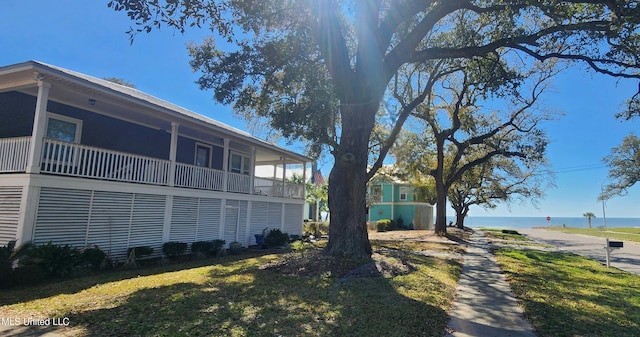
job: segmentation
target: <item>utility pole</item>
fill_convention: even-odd
[[[601,197],[602,201],[603,215],[603,228],[606,228],[606,220],[605,209],[605,205],[606,201],[604,195],[604,190],[602,184],[601,187]]]

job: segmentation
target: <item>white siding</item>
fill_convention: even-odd
[[[129,238],[129,247],[140,246],[151,246],[154,250],[154,254],[159,256],[161,252],[163,223],[164,219],[164,213],[166,198],[165,196],[145,194],[136,194],[134,198],[134,202],[132,210],[131,223]]]
[[[128,239],[131,217],[132,204],[134,195],[130,193],[95,191],[91,210],[91,214],[87,239],[87,244],[92,245],[96,245],[111,256],[115,253],[123,258],[129,245]]]
[[[274,229],[281,229],[282,221],[282,204],[280,203],[269,203],[269,210],[267,218],[267,227],[269,227],[269,230]]]
[[[197,198],[183,197],[175,197],[173,203],[173,207],[170,234],[170,241],[193,242],[196,236],[196,230],[198,218],[198,209],[199,199]]]
[[[264,228],[268,227],[267,220],[269,212],[269,202],[260,202],[256,201],[252,203],[252,211],[250,217],[250,221],[249,232],[247,236],[247,241],[251,245],[255,244],[255,234],[261,234]]]
[[[19,220],[21,199],[22,195],[22,187],[0,187],[0,246],[5,246],[10,241],[16,239]]]
[[[150,246],[154,248],[154,255],[159,255],[162,242],[162,231],[166,196],[158,195],[62,189],[42,188],[39,202],[33,239],[34,243],[40,244],[50,241],[59,244],[67,244],[82,248],[87,245],[96,245],[106,252],[113,258],[121,261],[126,258],[126,251],[129,247],[140,246]]]
[[[221,205],[221,199],[205,198],[175,197],[173,205],[170,234],[170,240],[183,242],[208,241],[219,238]]]
[[[246,236],[246,226],[248,205],[248,201],[232,200],[227,200],[226,203],[225,214],[224,239],[227,245],[232,242],[237,240],[244,245],[247,245],[244,239]]]
[[[41,190],[33,239],[33,243],[46,243],[50,241],[59,244],[67,244],[81,247],[86,244],[87,225],[89,218],[89,212],[92,194],[92,191],[72,190],[48,188],[43,187]]]
[[[302,235],[302,226],[303,206],[299,204],[285,204],[284,231],[291,235]]]
[[[219,239],[221,207],[221,199],[201,198],[198,211],[198,223],[196,237],[196,241],[211,241],[209,240]]]

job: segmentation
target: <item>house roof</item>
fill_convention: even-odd
[[[233,127],[156,97],[145,93],[139,90],[60,67],[33,60],[22,63],[0,67],[0,77],[7,76],[11,83],[11,75],[27,71],[31,71],[36,75],[50,77],[71,82],[76,85],[108,94],[119,96],[120,98],[150,107],[158,112],[182,119],[186,119],[199,124],[207,128],[223,134],[228,134],[261,147],[282,153],[288,158],[303,162],[313,161],[307,157],[254,136],[247,132]],[[32,82],[36,80],[32,78]]]

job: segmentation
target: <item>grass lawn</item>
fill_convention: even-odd
[[[640,277],[614,268],[608,269],[595,261],[571,254],[533,250],[523,250],[507,248],[499,248],[494,252],[516,296],[523,305],[525,313],[541,337],[560,336],[640,336]]]
[[[640,228],[608,228],[604,229],[596,228],[585,228],[545,227],[546,230],[550,230],[559,231],[567,233],[588,235],[626,241],[640,242]]]
[[[486,228],[481,228],[481,229],[485,234],[485,236],[490,238],[503,240],[518,241],[532,241],[528,238],[520,234],[509,233],[505,233],[502,229]]]
[[[443,336],[448,319],[448,313],[461,267],[460,261],[442,258],[413,254],[402,244],[387,243],[374,257],[380,264],[401,266],[400,272],[375,277],[341,278],[326,273],[318,276],[294,276],[266,267],[285,258],[294,259],[301,253],[260,255],[256,253],[129,271],[120,271],[48,284],[44,286],[14,289],[0,293],[0,317],[69,318],[70,326],[60,328],[55,332],[77,336],[363,336]],[[442,250],[458,249],[450,245],[421,242],[410,245],[411,250]]]

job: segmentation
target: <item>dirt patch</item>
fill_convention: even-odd
[[[321,248],[310,248],[305,250],[303,255],[298,252],[285,254],[276,261],[271,262],[260,267],[261,269],[292,276],[327,277],[345,278],[356,277],[393,277],[410,273],[416,269],[408,257],[411,254],[444,258],[460,259],[465,247],[459,243],[464,240],[465,231],[450,228],[450,233],[456,240],[436,235],[433,231],[427,230],[396,231],[384,232],[369,232],[369,238],[372,242],[374,253],[370,259],[358,260],[326,255]]]

